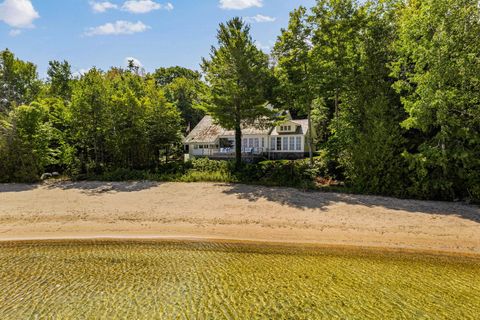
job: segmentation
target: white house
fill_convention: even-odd
[[[244,156],[260,157],[263,156],[272,159],[285,159],[302,158],[309,152],[307,140],[308,134],[308,119],[293,120],[288,112],[285,121],[275,127],[269,126],[245,126],[242,130],[242,152]],[[232,130],[226,130],[219,125],[215,124],[211,116],[205,116],[183,141],[190,156],[191,157],[207,157],[217,159],[226,159],[235,157],[235,132]]]

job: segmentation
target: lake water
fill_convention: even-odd
[[[137,241],[83,241],[79,242],[0,243],[0,319],[336,319],[480,319],[480,259],[340,249],[321,249],[239,244]]]

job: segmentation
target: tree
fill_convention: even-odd
[[[156,81],[159,86],[165,86],[171,84],[174,80],[178,78],[182,78],[196,81],[201,79],[201,74],[197,71],[196,71],[178,66],[173,67],[165,68],[158,68],[152,75]]]
[[[238,169],[241,165],[242,159],[241,147],[242,129],[243,124],[255,124],[260,118],[270,115],[271,111],[267,107],[267,99],[269,94],[272,75],[269,66],[269,57],[256,47],[250,35],[250,27],[239,18],[234,18],[226,23],[221,24],[217,34],[218,48],[212,47],[210,56],[210,60],[203,59],[202,67],[207,81],[211,88],[210,103],[207,110],[223,127],[235,131],[236,164]]]
[[[476,0],[410,0],[399,11],[398,39],[395,46],[398,57],[392,65],[393,75],[398,79],[395,85],[396,89],[403,96],[402,102],[409,117],[402,124],[408,130],[412,144],[405,153],[412,170],[410,177],[412,181],[411,193],[422,197],[448,199],[461,198],[480,199],[480,63],[477,55],[480,50],[480,11]]]
[[[354,0],[319,0],[316,5],[312,8],[312,14],[309,19],[313,26],[314,30],[312,40],[315,63],[315,70],[312,71],[316,77],[317,87],[321,95],[333,101],[335,119],[338,119],[342,93],[349,88],[349,82],[355,74],[353,63],[354,58],[356,55],[356,43],[359,21],[357,16],[358,10],[357,2]]]
[[[7,49],[0,52],[0,113],[7,113],[14,107],[24,104],[28,104],[34,100],[40,91],[41,86],[41,82],[38,80],[36,66],[32,63],[16,59],[13,53],[12,53]]]
[[[101,171],[106,159],[106,133],[112,126],[109,122],[110,118],[109,107],[109,89],[108,82],[106,82],[103,74],[100,70],[93,68],[88,71],[78,82],[73,91],[71,108],[73,139],[78,150],[82,168],[81,171],[89,173],[92,168],[98,173]]]
[[[65,101],[69,101],[71,99],[72,89],[72,76],[71,65],[66,61],[60,62],[55,60],[49,62],[49,67],[47,71],[48,78],[47,81],[50,85],[49,91],[50,95],[64,99]]]
[[[204,112],[201,108],[203,105],[203,98],[202,98],[207,90],[206,84],[199,80],[182,77],[176,78],[170,83],[164,87],[166,97],[169,102],[174,104],[182,114],[183,122],[187,127],[192,128],[196,126],[204,116]]]
[[[290,106],[292,102],[296,109],[306,112],[308,117],[309,129],[308,139],[310,163],[313,165],[313,157],[314,141],[313,137],[314,131],[312,125],[312,106],[315,96],[312,71],[313,67],[311,37],[312,30],[310,25],[307,20],[306,8],[302,7],[293,11],[290,15],[289,25],[287,29],[282,29],[275,45],[273,53],[277,61],[276,74],[279,80],[284,103]]]
[[[182,119],[180,111],[173,104],[169,103],[165,97],[163,90],[158,88],[153,81],[147,81],[145,85],[146,91],[145,103],[146,111],[147,134],[149,141],[149,149],[154,153],[152,153],[155,164],[159,164],[159,154],[163,148],[166,152],[166,158],[168,162],[169,151],[172,147],[181,142],[181,131],[180,133]]]

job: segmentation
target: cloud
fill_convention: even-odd
[[[257,48],[260,50],[261,50],[266,53],[268,53],[272,50],[274,43],[273,41],[269,41],[269,44],[265,44],[260,42],[261,41],[256,41],[255,43]]]
[[[96,13],[102,13],[110,9],[117,9],[118,7],[117,5],[108,1],[100,2],[91,1],[90,4],[92,8],[92,10]]]
[[[276,21],[276,19],[275,17],[265,16],[260,14],[256,14],[258,15],[250,17],[245,17],[245,21],[253,23],[261,23],[272,22]]]
[[[22,32],[22,30],[18,29],[13,29],[11,30],[10,30],[9,34],[11,37],[15,37],[21,34]]]
[[[155,10],[159,10],[161,9],[169,11],[173,10],[174,8],[173,4],[169,3],[165,4],[161,4],[151,0],[127,0],[122,6],[122,10],[137,14],[147,13]]]
[[[82,68],[78,70],[74,72],[73,71],[73,75],[75,78],[79,78],[81,77],[90,71],[91,68],[85,68],[87,69]]]
[[[0,5],[0,21],[4,22],[10,26],[16,28],[30,28],[34,27],[33,22],[36,19],[40,17],[38,13],[33,6],[30,0],[4,0]]]
[[[129,35],[144,32],[150,28],[150,27],[144,24],[143,22],[139,21],[135,23],[133,22],[119,20],[113,23],[107,23],[103,25],[95,27],[88,28],[85,33],[86,36],[109,35]]]
[[[143,64],[137,59],[133,57],[127,57],[124,59],[124,63],[128,68],[130,61],[132,61],[134,66],[141,68],[143,67]]]
[[[220,8],[230,10],[241,10],[253,7],[262,7],[263,5],[263,0],[220,0]]]

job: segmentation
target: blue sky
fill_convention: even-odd
[[[137,59],[148,72],[158,67],[178,65],[190,68],[198,69],[201,58],[207,56],[211,45],[216,44],[215,36],[218,24],[236,16],[245,17],[251,21],[253,37],[265,51],[272,46],[281,28],[287,25],[289,11],[301,5],[312,7],[315,0],[116,0],[0,0],[0,49],[8,48],[22,59],[34,62],[38,67],[40,76],[44,77],[49,60],[67,60],[72,64],[74,71],[85,70],[93,66],[106,69],[112,66],[123,66],[128,56]]]

